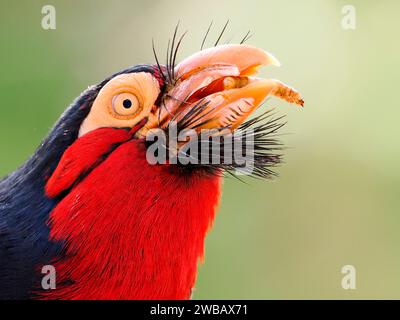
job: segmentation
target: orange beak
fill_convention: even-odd
[[[263,79],[254,77],[260,67],[268,65],[280,66],[280,64],[276,58],[265,51],[251,46],[230,44],[215,47],[200,51],[184,60],[175,68],[176,82],[168,87],[166,93],[162,98],[160,109],[149,117],[147,128],[166,127],[171,120],[179,121],[195,108],[199,109],[195,117],[185,129],[195,128],[195,130],[229,128],[233,131],[249,117],[265,100],[270,95],[278,97],[292,103],[303,106],[303,100],[298,92],[278,80],[270,79]]]

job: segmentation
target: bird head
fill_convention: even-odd
[[[262,66],[280,66],[278,60],[271,54],[259,48],[242,44],[229,44],[214,47],[200,51],[185,59],[177,65],[175,64],[176,54],[171,49],[171,54],[166,65],[161,65],[156,57],[157,64],[151,65],[144,65],[128,69],[109,78],[102,83],[91,105],[87,115],[80,125],[78,138],[101,128],[110,128],[133,129],[132,133],[136,138],[145,139],[147,134],[155,129],[167,130],[174,123],[179,131],[192,130],[200,135],[202,130],[216,130],[221,135],[231,134],[242,129],[263,121],[268,117],[245,123],[251,114],[270,96],[276,96],[285,100],[303,106],[303,101],[298,92],[278,80],[258,78],[257,73]],[[279,156],[264,152],[255,155],[260,175],[267,176],[273,173],[267,167],[279,163]],[[266,122],[258,127],[260,134],[254,136],[259,144],[271,151],[272,139],[265,144],[265,136],[276,131],[281,125],[275,122]]]

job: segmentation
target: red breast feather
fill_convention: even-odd
[[[54,196],[75,183],[75,185],[52,212],[50,216],[51,238],[55,240],[65,240],[66,258],[54,263],[57,273],[57,289],[41,296],[48,299],[188,299],[195,282],[198,261],[203,255],[204,241],[207,231],[212,223],[220,192],[220,178],[193,174],[179,175],[167,165],[150,165],[146,160],[146,149],[144,143],[138,140],[129,140],[124,130],[108,129],[99,129],[77,140],[65,154],[46,189],[48,194]],[[89,170],[93,164],[97,164],[82,181],[75,181],[82,173]],[[122,143],[105,158],[105,153],[118,141]]]

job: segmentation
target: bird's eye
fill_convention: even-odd
[[[137,96],[131,93],[121,93],[114,96],[112,100],[112,108],[114,115],[118,118],[125,119],[129,119],[138,114],[142,109],[141,105]]]

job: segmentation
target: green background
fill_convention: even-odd
[[[246,184],[226,178],[220,212],[206,242],[206,263],[199,268],[199,276],[194,297],[198,299],[252,298],[256,299],[333,298],[347,299],[366,298],[400,298],[400,206],[399,89],[400,41],[399,1],[336,1],[332,0],[226,1],[205,0],[199,1],[160,0],[156,1],[20,1],[0,0],[0,177],[20,166],[34,150],[67,105],[86,87],[127,66],[144,62],[154,62],[150,44],[153,37],[160,52],[165,50],[167,41],[180,18],[182,30],[190,30],[180,54],[180,59],[198,50],[211,19],[215,26],[210,35],[214,42],[226,19],[232,20],[223,41],[239,41],[250,28],[254,35],[248,43],[272,52],[282,63],[282,67],[263,70],[262,75],[277,78],[293,86],[301,92],[306,102],[304,110],[271,98],[264,108],[277,107],[277,113],[287,115],[288,125],[280,132],[289,133],[281,138],[289,148],[285,152],[285,164],[279,169],[280,177],[271,183],[249,179]],[[57,15],[57,30],[44,31],[41,27],[41,7],[46,4],[55,5]],[[341,286],[341,267],[348,264],[354,265],[357,271],[356,290],[344,290]],[[342,5],[354,4],[358,22],[354,31],[341,28]]]

